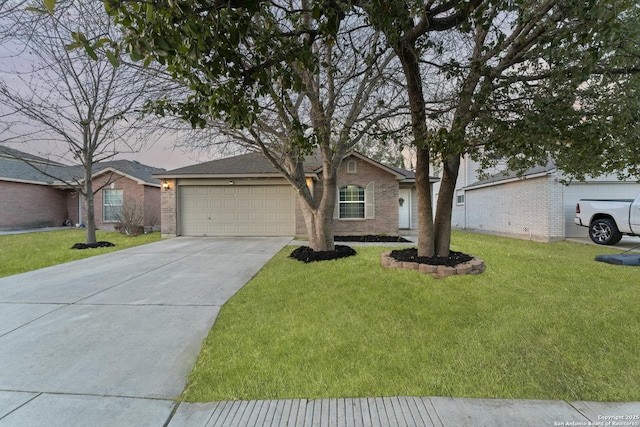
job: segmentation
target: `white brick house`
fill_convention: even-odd
[[[572,182],[567,185],[562,183],[564,176],[552,163],[528,170],[520,178],[513,173],[504,171],[495,171],[489,179],[478,180],[478,164],[467,157],[462,160],[454,200],[452,223],[454,228],[495,234],[539,241],[556,241],[571,237],[588,237],[587,228],[576,226],[573,221],[576,203],[582,198],[633,198],[640,190],[640,184],[632,181],[620,181],[614,176],[603,176],[584,182]],[[439,190],[439,182],[434,185],[434,198]]]

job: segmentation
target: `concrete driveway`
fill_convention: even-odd
[[[181,394],[204,339],[216,318],[220,307],[257,273],[268,260],[289,242],[290,238],[176,238],[5,278],[0,279],[0,426],[162,426],[167,422],[174,407],[173,399]]]

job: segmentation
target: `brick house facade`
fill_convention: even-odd
[[[398,193],[399,187],[398,176],[385,170],[365,159],[351,155],[345,159],[338,170],[337,177],[337,188],[354,185],[364,189],[373,182],[374,190],[374,213],[370,218],[348,219],[341,219],[338,212],[339,206],[339,195],[337,198],[336,209],[333,222],[335,235],[346,235],[353,234],[358,235],[377,234],[398,235]],[[296,205],[296,236],[305,236],[307,231],[299,201]],[[313,191],[315,199],[321,197],[323,190],[321,181],[314,182]],[[411,189],[415,184],[411,182],[406,185]]]
[[[71,199],[69,191],[53,188],[47,185],[25,183],[21,182],[0,181],[0,229],[36,228],[50,226],[61,226],[69,216],[68,205]]]
[[[81,185],[82,168],[78,166],[68,166],[2,146],[0,146],[0,229],[18,229],[63,226],[67,221],[74,225],[86,223],[86,204],[72,184]],[[135,204],[144,211],[144,227],[159,227],[160,217],[160,181],[150,175],[163,170],[127,160],[110,161],[94,164],[93,188],[97,190],[94,196],[94,204],[96,224],[98,228],[109,230],[115,229],[116,222],[104,216],[104,193],[110,191],[119,196],[124,204]]]
[[[299,201],[294,189],[271,164],[257,152],[243,155],[207,162],[154,175],[164,184],[161,196],[162,233],[164,237],[173,237],[181,235],[227,235],[231,236],[254,235],[293,235],[306,238],[307,231]],[[415,191],[415,174],[410,171],[381,164],[355,151],[346,156],[337,172],[337,200],[333,223],[335,235],[397,234],[414,234],[418,227]],[[307,182],[315,198],[320,198],[323,192],[319,159],[310,156],[305,163]],[[354,200],[340,200],[340,193],[349,190],[356,196]],[[406,203],[403,214],[407,217],[401,229],[399,204]],[[346,219],[345,209],[353,209]],[[399,192],[403,190],[404,198],[400,201]]]

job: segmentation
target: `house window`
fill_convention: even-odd
[[[106,222],[113,222],[118,221],[119,217],[122,213],[123,197],[123,189],[104,189],[103,192],[103,220]]]
[[[350,219],[348,218],[365,219],[365,189],[355,185],[348,185],[339,189],[339,218],[343,218]]]
[[[459,205],[463,205],[465,202],[465,196],[464,192],[461,191],[457,193],[456,202]]]

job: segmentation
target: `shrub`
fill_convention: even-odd
[[[138,205],[136,202],[124,202],[121,212],[116,215],[117,224],[116,227],[121,233],[130,236],[135,236],[144,232],[144,212]]]

